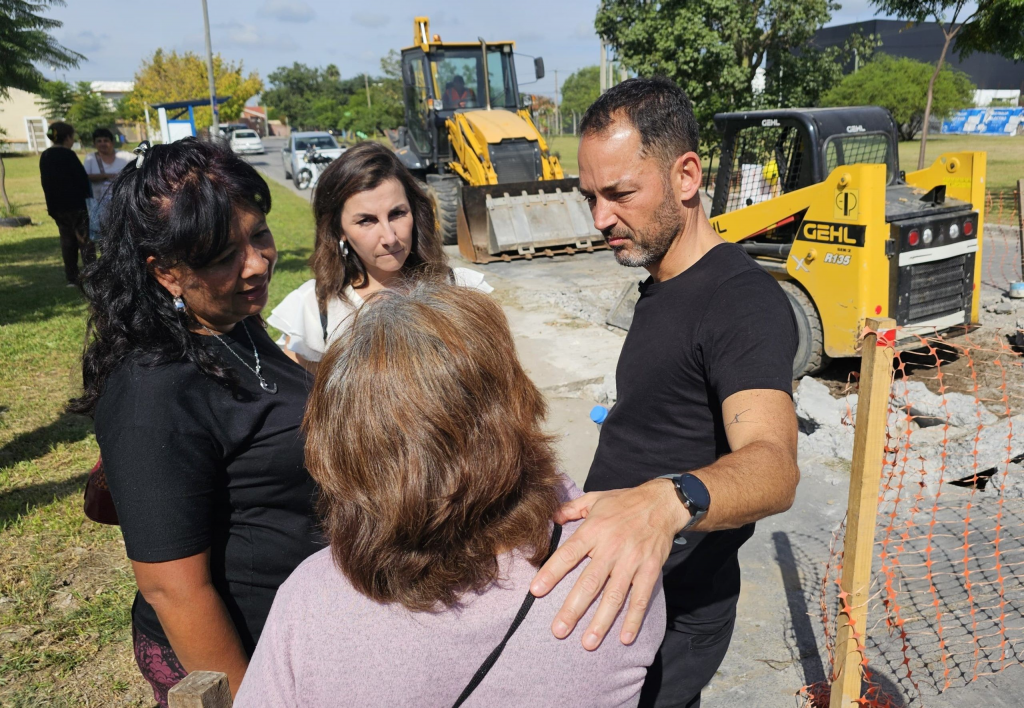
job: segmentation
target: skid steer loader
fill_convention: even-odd
[[[866,317],[887,316],[897,320],[898,347],[921,347],[921,335],[967,330],[978,321],[986,164],[985,152],[948,153],[924,170],[904,174],[898,167],[897,126],[888,110],[874,106],[819,109],[786,109],[719,114],[714,119],[723,140],[709,158],[719,157],[709,220],[723,239],[738,243],[781,283],[795,312],[800,341],[794,364],[794,378],[822,370],[831,358],[856,356]],[[608,322],[628,327],[629,304],[621,303]],[[711,172],[708,168],[705,192],[709,191]]]
[[[416,17],[414,23],[414,45],[402,50],[402,71],[406,124],[400,132],[396,151],[403,163],[426,184],[437,210],[438,222],[446,244],[458,243],[462,256],[476,263],[607,248],[578,189],[578,178],[566,178],[557,157],[551,154],[520,95],[514,59],[514,42],[442,42],[439,36],[430,34],[428,17]],[[544,75],[542,58],[534,60],[537,79]]]

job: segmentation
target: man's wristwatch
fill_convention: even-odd
[[[675,488],[676,493],[684,507],[690,512],[691,518],[681,531],[686,531],[696,524],[707,514],[711,502],[709,493],[703,482],[693,474],[685,473],[676,475],[663,475],[663,477],[671,480]]]

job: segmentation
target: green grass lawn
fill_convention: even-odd
[[[0,706],[150,706],[153,696],[134,665],[130,641],[130,607],[135,586],[118,529],[86,521],[81,508],[86,475],[99,454],[89,419],[64,413],[65,402],[80,390],[80,358],[85,332],[86,307],[78,291],[65,287],[56,226],[46,213],[35,156],[5,158],[8,194],[21,215],[32,216],[33,226],[16,229],[0,228]],[[309,276],[306,265],[313,242],[313,220],[307,202],[271,181],[273,209],[268,219],[281,255],[270,293],[271,306]]]
[[[934,135],[929,138],[926,156],[926,164],[930,164],[943,153],[961,151],[984,151],[988,153],[987,168],[987,182],[990,190],[1007,190],[1015,188],[1017,180],[1024,179],[1024,137]],[[578,138],[571,136],[559,136],[548,140],[550,149],[558,155],[564,170],[568,174],[578,174],[577,150]],[[920,140],[899,143],[900,168],[909,171],[916,171]]]
[[[987,184],[989,190],[1015,190],[1017,181],[1024,178],[1024,136],[1008,137],[985,136],[941,135],[930,135],[926,151],[926,166],[932,164],[942,153],[964,151],[983,151],[987,153]],[[899,156],[901,169],[909,172],[916,170],[920,148],[920,140],[899,143]]]

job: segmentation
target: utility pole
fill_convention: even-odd
[[[599,90],[602,95],[608,88],[607,73],[607,46],[604,40],[602,38],[600,48],[600,71]]]
[[[207,61],[208,78],[212,116],[212,121],[210,131],[210,138],[211,142],[216,142],[219,137],[219,116],[216,95],[214,69],[209,20],[208,15],[207,0],[202,0]]]
[[[368,108],[372,108],[369,84],[368,81],[368,74],[364,73],[364,83],[366,92],[367,102]]]
[[[558,71],[554,70],[554,86],[555,118],[555,122],[556,134],[561,134],[560,125],[560,108],[559,99],[558,76]]]

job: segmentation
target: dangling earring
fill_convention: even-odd
[[[347,257],[349,254],[349,248],[346,241],[342,238],[339,242],[342,250],[343,256]]]
[[[186,310],[186,306],[183,300],[180,296],[173,297],[173,305],[176,313],[180,314],[184,314]]]

